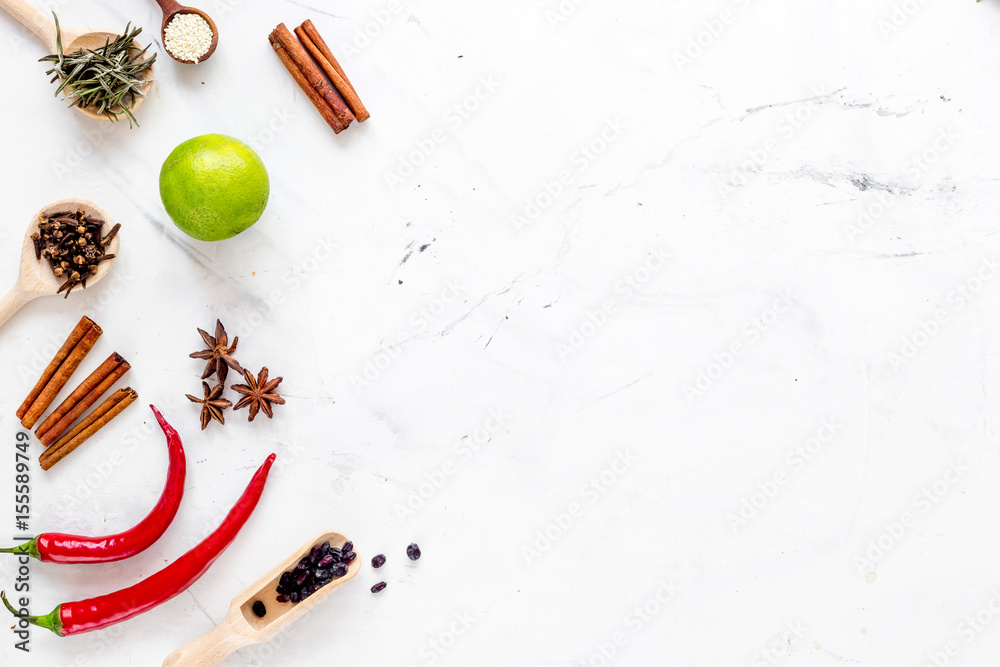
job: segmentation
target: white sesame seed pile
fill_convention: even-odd
[[[178,60],[196,62],[210,49],[213,39],[213,32],[208,22],[202,17],[196,14],[189,13],[176,15],[167,26],[164,31],[164,46]]]

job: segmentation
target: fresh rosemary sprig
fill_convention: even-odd
[[[65,91],[71,106],[87,107],[115,122],[122,113],[128,118],[130,127],[133,123],[138,124],[130,109],[138,97],[143,97],[142,87],[147,81],[143,76],[157,58],[155,53],[147,59],[143,60],[149,46],[140,50],[131,45],[143,28],[131,28],[131,23],[127,24],[124,33],[113,40],[109,37],[105,45],[94,50],[80,49],[64,55],[58,18],[53,12],[56,28],[56,53],[40,59],[40,62],[50,62],[55,64],[46,74],[53,75],[52,82],[60,82],[55,94]]]

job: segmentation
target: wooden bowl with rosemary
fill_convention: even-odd
[[[55,95],[63,94],[72,106],[91,118],[104,121],[128,120],[130,126],[136,122],[133,114],[145,100],[153,82],[153,65],[157,54],[146,57],[148,46],[144,48],[136,39],[142,30],[128,25],[121,34],[107,31],[93,31],[81,28],[60,28],[58,17],[53,13],[54,22],[32,7],[24,0],[0,0],[0,7],[8,12],[43,41],[50,55],[39,60],[53,64],[47,73],[58,86]]]
[[[80,32],[60,29],[57,18],[55,22],[56,39],[52,54],[40,60],[52,64],[52,68],[46,72],[58,86],[56,94],[62,93],[72,106],[91,118],[104,121],[128,120],[130,125],[137,124],[134,113],[143,103],[153,84],[153,65],[157,54],[146,57],[149,46],[142,47],[137,38],[142,29],[127,25],[122,34],[103,31]]]

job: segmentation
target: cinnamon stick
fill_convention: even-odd
[[[272,46],[293,77],[337,134],[347,127],[355,118],[345,101],[337,91],[327,80],[322,72],[284,24],[280,23],[269,36]],[[331,110],[338,123],[332,124],[318,101],[317,96]]]
[[[25,428],[31,429],[65,385],[92,348],[97,339],[102,333],[102,329],[88,317],[83,317],[71,333],[43,373],[41,377],[15,414]]]
[[[285,49],[270,35],[269,40],[275,52],[295,81],[330,127],[338,134],[346,128],[330,106],[313,88],[304,75],[297,67]]]
[[[39,458],[41,468],[46,471],[72,452],[112,420],[138,398],[138,394],[130,387],[119,390],[97,408],[83,421],[54,446],[45,450]]]
[[[334,55],[315,27],[311,20],[306,20],[302,25],[295,29],[295,33],[299,38],[303,45],[330,80],[344,99],[350,109],[359,122],[363,122],[371,116],[361,101],[356,91]]]
[[[86,378],[49,416],[35,432],[37,437],[47,446],[51,445],[63,432],[107,391],[130,367],[129,363],[117,353],[112,353],[106,361]]]

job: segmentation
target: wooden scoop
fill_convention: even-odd
[[[18,281],[8,294],[0,300],[0,327],[22,307],[34,299],[43,296],[56,295],[65,280],[55,277],[47,260],[37,260],[31,235],[38,231],[41,216],[61,211],[74,211],[81,209],[89,216],[103,220],[105,224],[103,229],[104,235],[109,232],[115,223],[104,210],[92,201],[78,198],[68,198],[53,202],[42,208],[30,221],[22,245],[20,261],[20,271]],[[88,288],[100,281],[110,270],[116,259],[109,259],[100,264],[97,272],[87,279]],[[120,235],[116,235],[105,250],[109,254],[118,254]],[[74,293],[82,289],[76,287]]]
[[[0,0],[0,8],[4,9],[42,40],[51,55],[56,53],[56,28],[54,22],[28,4],[25,0]],[[69,53],[82,49],[96,49],[103,46],[109,39],[113,40],[119,37],[119,34],[105,31],[91,31],[81,28],[69,28],[63,27],[61,31],[63,48],[63,53]],[[145,100],[153,81],[153,69],[152,65],[144,74],[146,81],[142,88],[143,96],[135,96],[129,109],[133,114]],[[111,121],[108,116],[91,108],[73,106],[86,116],[103,121]],[[143,48],[136,39],[132,45],[139,50]]]
[[[163,667],[213,667],[219,665],[234,651],[247,646],[266,642],[308,611],[340,586],[355,576],[361,568],[362,559],[360,555],[351,563],[345,575],[330,582],[304,601],[297,603],[278,603],[276,589],[283,573],[294,569],[298,562],[314,548],[326,542],[338,548],[348,541],[346,536],[338,532],[331,531],[320,534],[233,600],[226,618],[210,632],[188,644],[172,654],[163,662]],[[267,614],[259,619],[251,609],[256,601],[264,602]]]

